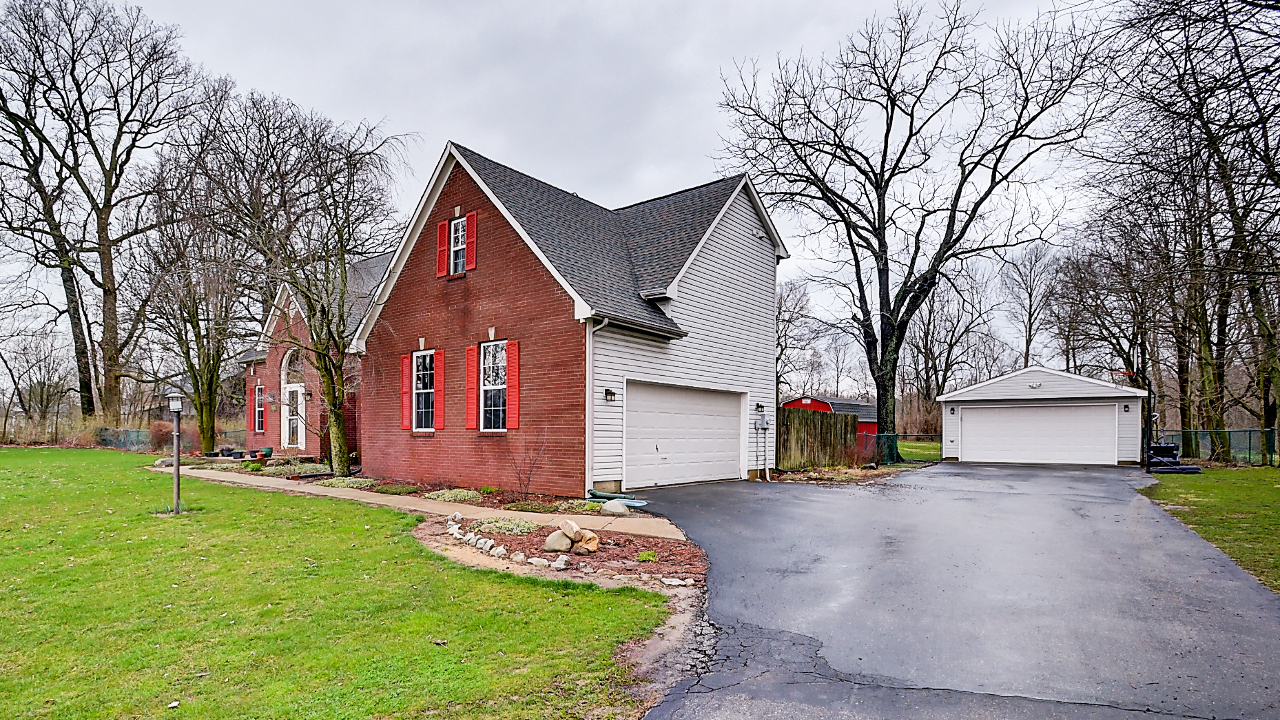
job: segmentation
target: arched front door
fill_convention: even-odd
[[[281,379],[281,446],[287,448],[305,448],[305,378],[301,354],[295,349],[289,351],[282,364]]]

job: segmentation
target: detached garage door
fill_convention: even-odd
[[[960,407],[960,460],[968,462],[1044,463],[1083,464],[1117,464],[1117,421],[1115,404],[1096,405],[1062,405],[1023,407]]]
[[[741,394],[631,382],[627,384],[625,430],[625,487],[631,489],[660,485],[739,478],[741,446]]]

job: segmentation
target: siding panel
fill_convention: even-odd
[[[593,482],[623,480],[625,388],[627,379],[746,393],[746,470],[772,466],[776,417],[774,300],[777,258],[759,218],[749,200],[739,192],[679,283],[676,300],[665,301],[664,310],[689,336],[667,342],[607,326],[596,332],[593,341]],[[754,429],[754,405],[763,403],[771,428],[763,432]],[[611,389],[620,396],[614,402],[603,401],[604,389]]]

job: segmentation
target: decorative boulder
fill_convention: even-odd
[[[558,522],[558,527],[571,541],[576,542],[580,540],[582,531],[580,527],[573,521],[567,518],[561,518]]]
[[[602,503],[600,511],[601,515],[612,516],[624,516],[629,515],[630,511],[626,505],[615,499]]]
[[[572,548],[573,542],[569,536],[561,530],[556,530],[549,535],[544,544],[544,552],[567,552]]]

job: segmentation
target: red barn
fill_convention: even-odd
[[[875,404],[858,402],[844,398],[824,396],[802,396],[782,404],[786,408],[810,410],[821,412],[831,412],[839,414],[853,414],[858,416],[859,422],[859,433],[878,434],[877,412]]]

